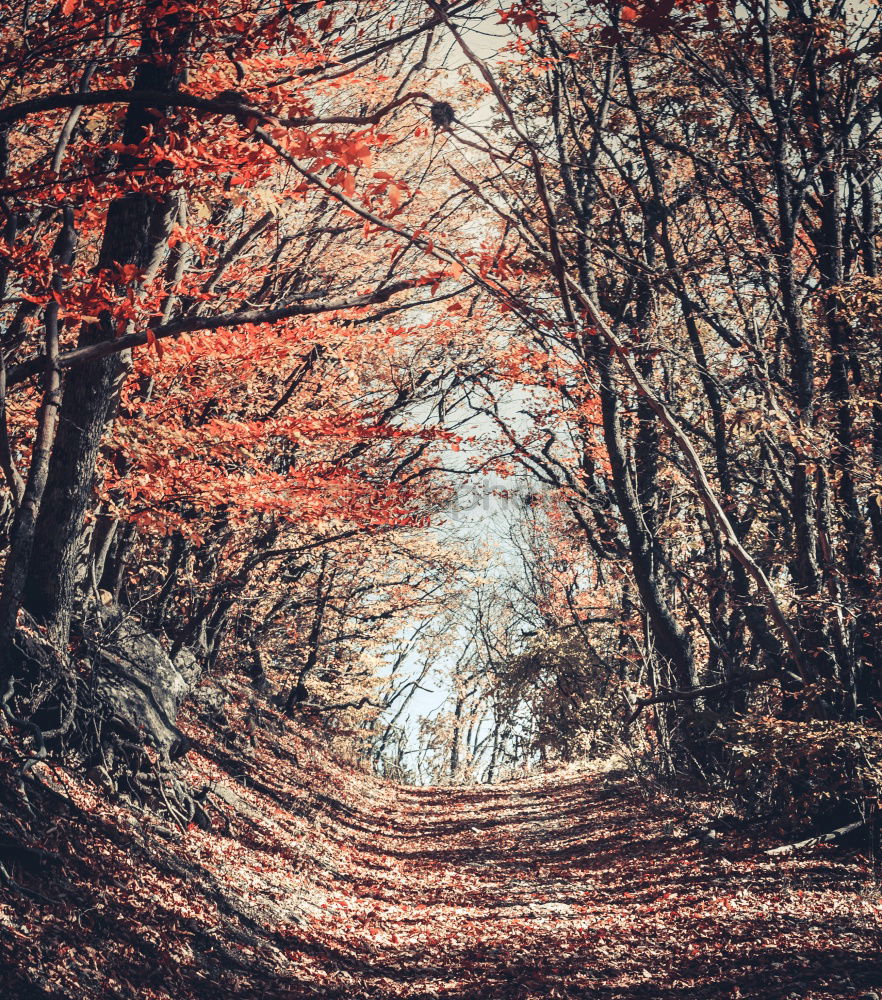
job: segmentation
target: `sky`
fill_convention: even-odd
[[[464,479],[459,504],[431,529],[444,538],[456,537],[469,549],[486,546],[495,550],[501,567],[512,558],[508,530],[511,502],[497,495],[495,491],[517,489],[519,483],[489,475]],[[416,754],[420,721],[450,707],[452,688],[449,682],[450,670],[458,656],[460,639],[452,635],[449,653],[439,658],[408,702],[407,710],[399,721],[408,734],[410,753]],[[479,28],[471,27],[463,33],[464,41],[480,58],[492,63],[500,49],[513,37],[494,9]],[[444,465],[461,468],[472,458],[481,454],[476,447],[463,442],[458,452],[450,451],[444,456]],[[399,685],[420,678],[425,663],[416,656],[409,656],[398,670]],[[468,61],[453,41],[449,49],[441,50],[444,65],[452,75]],[[468,114],[468,124],[473,127],[484,125],[494,113],[495,102],[489,97],[485,104]],[[460,432],[465,437],[490,432],[491,426],[487,418],[473,414]],[[396,702],[380,721],[380,725],[395,714],[400,703]],[[466,415],[465,411],[447,413],[452,424]],[[460,147],[457,153],[468,155],[468,148]],[[527,488],[521,480],[521,492]]]

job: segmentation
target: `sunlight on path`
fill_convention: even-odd
[[[325,971],[338,989],[343,977],[352,996],[561,997],[853,997],[882,982],[877,956],[880,911],[875,900],[861,896],[846,868],[819,858],[775,862],[734,849],[709,857],[689,839],[664,833],[673,825],[650,817],[637,797],[607,784],[600,774],[473,789],[400,789],[387,814],[366,825],[350,871],[329,887],[321,904],[327,926],[344,928],[349,945],[329,962],[346,961],[347,973]]]
[[[879,887],[868,864],[825,848],[771,859],[760,846],[729,835],[708,850],[687,834],[690,821],[674,808],[643,800],[629,779],[614,773],[569,770],[501,785],[451,788],[394,786],[329,757],[321,740],[281,722],[252,745],[231,733],[226,743],[192,720],[194,783],[209,782],[220,816],[214,829],[178,831],[104,801],[93,787],[69,774],[59,786],[76,808],[63,827],[48,827],[42,845],[58,859],[58,878],[40,887],[48,899],[38,906],[22,895],[0,899],[0,966],[20,971],[3,996],[12,1000],[77,996],[77,1000],[294,1000],[298,998],[512,1000],[603,997],[613,1000],[710,1000],[753,997],[771,1000],[871,1000],[882,985]]]

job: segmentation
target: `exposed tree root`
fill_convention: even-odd
[[[773,856],[785,855],[798,850],[810,848],[821,844],[834,842],[860,830],[870,827],[869,821],[862,819],[823,834],[792,843],[778,846],[764,852],[768,855]]]
[[[50,759],[77,760],[89,776],[109,793],[135,805],[148,805],[167,815],[181,829],[194,822],[205,828],[212,826],[202,796],[193,793],[179,777],[180,761],[189,746],[186,738],[173,720],[198,675],[198,667],[189,653],[174,662],[156,638],[147,634],[138,621],[113,611],[80,633],[78,648],[70,657],[56,649],[33,620],[23,615],[0,699],[0,711],[5,724],[27,737],[26,743],[15,748],[21,757],[18,780],[21,807],[33,817],[36,813],[27,790],[33,767]]]

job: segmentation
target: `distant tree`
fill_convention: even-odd
[[[495,108],[485,161],[456,169],[482,211],[495,215],[505,242],[485,268],[485,286],[511,331],[472,402],[500,430],[500,458],[519,465],[557,494],[559,510],[583,536],[583,563],[603,574],[626,567],[632,601],[623,619],[642,617],[651,696],[659,726],[686,764],[708,750],[707,728],[746,708],[759,689],[771,690],[776,710],[796,718],[871,719],[878,713],[880,665],[877,480],[879,407],[872,400],[880,368],[874,307],[879,241],[878,9],[834,3],[811,7],[794,0],[781,6],[593,4],[588,8],[521,3],[504,14],[517,33],[506,60],[485,61],[451,15],[446,26]],[[518,413],[506,403],[505,384],[519,402]]]

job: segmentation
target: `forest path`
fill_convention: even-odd
[[[345,819],[358,846],[350,867],[322,901],[323,922],[345,924],[345,949],[323,955],[348,981],[344,992],[353,997],[553,998],[597,997],[669,1000],[704,997],[858,998],[882,984],[880,909],[852,867],[834,860],[830,851],[774,860],[753,847],[733,842],[708,852],[669,816],[651,815],[635,790],[597,773],[476,788],[400,788],[386,812]]]
[[[725,998],[877,1000],[882,993],[882,914],[878,879],[861,859],[825,847],[772,858],[755,844],[730,835],[707,849],[686,833],[691,820],[672,806],[646,802],[633,782],[613,773],[568,770],[494,786],[413,788],[382,781],[328,755],[320,735],[311,736],[281,719],[250,744],[237,725],[220,731],[191,719],[190,781],[212,789],[214,828],[178,830],[154,814],[134,813],[77,775],[41,765],[33,771],[56,790],[30,826],[29,846],[52,860],[47,867],[13,869],[33,895],[0,889],[0,997],[16,1000],[298,1000],[302,998],[508,1000],[599,997],[608,1000],[715,1000]],[[0,766],[0,801],[12,800],[15,769]],[[58,812],[62,797],[72,809]]]

